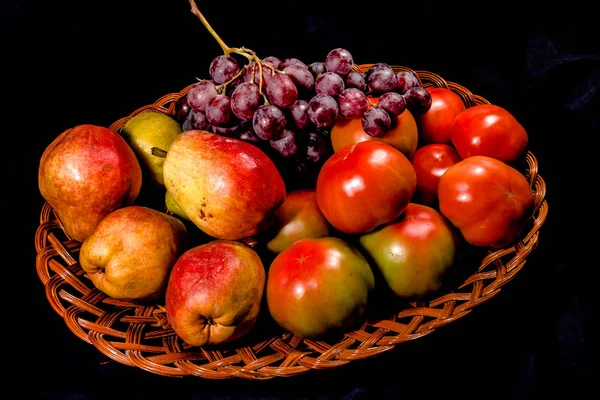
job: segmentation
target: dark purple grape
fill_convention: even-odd
[[[397,86],[396,91],[400,93],[400,94],[404,94],[413,87],[420,86],[420,83],[416,75],[409,71],[404,70],[396,72],[397,82]]]
[[[308,162],[313,163],[317,163],[326,159],[329,155],[329,148],[327,138],[317,132],[308,132],[308,141],[305,158]]]
[[[283,70],[291,79],[297,88],[301,89],[306,92],[310,92],[313,91],[315,83],[315,79],[309,70],[305,65],[301,65],[296,63],[297,64],[291,64],[285,67]]]
[[[243,82],[258,84],[261,77],[260,71],[257,63],[253,61],[248,64],[244,73],[242,76],[242,80]]]
[[[430,93],[424,88],[420,86],[416,86],[408,90],[404,95],[406,102],[406,106],[413,115],[417,116],[425,114],[431,107],[432,103],[432,98]]]
[[[200,80],[192,86],[188,92],[187,97],[188,104],[195,110],[204,111],[206,106],[210,100],[218,94],[216,89],[216,85],[212,81],[208,80]]]
[[[317,127],[321,127],[330,126],[334,124],[337,118],[339,110],[337,100],[333,97],[326,94],[317,94],[308,102],[308,115],[311,121]]]
[[[315,81],[315,92],[318,94],[322,94],[331,96],[336,97],[345,89],[345,84],[343,78],[339,75],[333,72],[324,72],[317,77]]]
[[[185,94],[176,101],[175,106],[175,116],[176,120],[180,123],[183,123],[186,119],[189,113],[192,108],[189,104],[187,94]]]
[[[213,59],[209,67],[209,74],[214,82],[217,84],[222,84],[231,80],[240,71],[240,67],[237,61],[233,57],[225,55],[219,55]]]
[[[278,155],[284,158],[291,158],[295,156],[298,152],[298,146],[295,133],[289,129],[285,129],[282,133],[279,139],[275,140],[270,140],[269,143],[272,149],[275,150]]]
[[[370,91],[374,93],[383,93],[395,90],[397,86],[397,77],[394,71],[390,68],[382,68],[373,72],[368,76],[367,80],[367,84]]]
[[[243,82],[237,86],[231,97],[231,108],[235,116],[242,120],[250,120],[258,107],[264,102],[259,90],[258,86],[252,83]]]
[[[315,78],[322,73],[326,72],[324,64],[320,62],[312,62],[308,67],[308,68],[311,73]]]
[[[390,65],[386,63],[383,63],[379,62],[381,63],[376,63],[371,66],[367,71],[366,76],[367,78],[373,73],[382,69],[392,69]]]
[[[349,88],[342,91],[338,97],[339,111],[341,115],[347,118],[361,117],[369,108],[369,101],[364,92],[356,88]]]
[[[275,68],[278,69],[281,62],[281,61],[278,57],[272,56],[267,56],[269,57],[265,57],[262,61],[270,64]]]
[[[345,87],[348,88],[356,88],[362,91],[366,91],[367,87],[366,81],[364,75],[355,71],[351,71],[346,77],[345,82]]]
[[[207,118],[211,125],[224,127],[229,126],[234,122],[235,116],[231,108],[231,102],[229,97],[225,95],[217,95],[211,99],[208,103],[205,108],[205,114]]]
[[[381,108],[377,107],[373,107],[364,113],[361,121],[364,131],[369,135],[373,137],[379,137],[383,135],[390,129],[391,123],[391,118],[388,112]]]
[[[387,111],[390,115],[395,116],[402,114],[407,107],[406,101],[404,96],[396,92],[388,92],[383,94],[379,97],[377,106]]]
[[[296,58],[284,58],[280,63],[277,68],[280,70],[284,70],[285,68],[286,67],[291,64],[299,64],[305,66],[306,66],[305,63],[300,60]]]
[[[198,130],[209,130],[211,125],[206,116],[203,112],[196,110],[192,109],[188,115],[186,122],[189,125],[187,130],[191,129]]]
[[[222,127],[216,126],[211,126],[211,131],[220,135],[225,136],[235,137],[239,136],[240,127],[240,123],[229,126]]]
[[[352,69],[353,65],[353,58],[349,51],[345,49],[341,48],[336,48],[329,52],[325,59],[325,67],[326,71],[335,73],[343,77],[347,76]]]
[[[307,128],[310,124],[310,120],[308,116],[308,102],[304,100],[300,99],[295,102],[289,108],[291,119],[294,125],[297,130],[301,131]]]
[[[195,129],[191,126],[191,122],[189,114],[188,116],[184,121],[182,124],[182,130],[184,131],[193,130]]]
[[[252,121],[240,121],[239,128],[237,132],[239,139],[252,144],[257,144],[264,141],[259,137],[258,137],[252,128]]]
[[[293,104],[298,98],[298,90],[291,78],[287,75],[282,73],[277,73],[276,75],[271,77],[266,91],[269,100],[272,104],[282,108],[287,108]]]
[[[284,112],[278,107],[272,104],[266,104],[259,107],[254,114],[252,121],[252,127],[257,136],[264,140],[275,140],[280,137],[286,125],[286,120]]]

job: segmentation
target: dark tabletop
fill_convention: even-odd
[[[524,9],[524,3],[494,3],[473,8],[453,2],[334,2],[264,1],[260,2],[198,1],[198,5],[218,33],[231,46],[247,46],[263,56],[295,57],[307,62],[320,61],[335,47],[348,48],[357,63],[384,62],[436,73],[511,111],[526,128],[548,190],[549,217],[541,230],[541,241],[521,272],[494,297],[465,317],[422,338],[396,347],[393,351],[328,371],[315,371],[295,377],[260,381],[167,378],[110,361],[93,347],[77,338],[49,305],[35,269],[34,235],[43,201],[37,187],[37,167],[42,151],[57,134],[80,123],[107,125],[165,94],[178,91],[198,77],[207,76],[208,64],[222,50],[189,10],[188,0],[119,2],[48,2],[4,1],[0,2],[1,130],[9,158],[3,191],[4,231],[2,355],[4,372],[0,398],[89,399],[93,398],[298,399],[493,398],[539,398],[554,394],[577,398],[589,384],[591,359],[589,329],[593,258],[581,229],[593,208],[594,173],[587,173],[590,141],[600,130],[600,55],[596,20],[581,2]]]

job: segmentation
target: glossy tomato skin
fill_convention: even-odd
[[[454,226],[460,230],[466,241],[473,245],[495,248],[500,248],[513,243],[520,233],[527,219],[532,215],[534,199],[533,193],[526,178],[518,170],[499,160],[486,156],[472,156],[461,161],[449,168],[439,181],[438,192],[439,208],[441,212]]]
[[[468,108],[457,116],[453,122],[451,132],[451,141],[458,153],[463,159],[471,156],[480,155],[492,157],[510,164],[523,156],[528,144],[528,134],[524,128],[511,113],[499,106],[491,104],[480,104]]]
[[[360,236],[359,240],[361,245],[373,259],[388,286],[396,296],[408,299],[418,299],[428,295],[440,289],[448,273],[455,265],[460,240],[453,227],[441,213],[431,207],[415,203],[410,203],[403,214],[395,221],[366,234]]]
[[[392,128],[381,137],[373,137],[367,134],[362,127],[361,118],[352,118],[348,119],[339,117],[330,132],[331,141],[334,152],[347,145],[355,144],[364,141],[380,141],[390,145],[400,151],[410,160],[411,160],[417,148],[419,138],[417,124],[413,115],[407,110],[392,119]],[[372,105],[377,104],[378,98],[369,98]]]
[[[299,240],[277,255],[269,267],[266,288],[266,299],[269,312],[277,324],[290,332],[305,338],[318,338],[328,334],[342,333],[361,322],[365,315],[370,295],[375,286],[375,279],[372,268],[360,252],[343,240],[335,237],[307,238]]]
[[[318,205],[323,214],[332,226],[342,232],[350,234],[365,233],[383,224],[393,221],[402,213],[410,201],[416,188],[416,173],[410,161],[399,151],[391,146],[379,141],[365,141],[343,147],[332,155],[323,165],[317,178],[316,191]]]
[[[438,188],[439,180],[449,167],[461,161],[461,158],[454,147],[448,144],[428,144],[419,148],[416,152],[412,162],[417,178],[417,185],[414,200],[419,203],[426,205],[433,206],[437,205]]]
[[[431,94],[432,102],[431,108],[424,114],[416,117],[418,129],[419,139],[421,145],[436,143],[448,144],[451,143],[451,134],[452,124],[456,116],[466,109],[466,107],[460,96],[450,89],[441,87],[430,87],[425,89]]]
[[[329,236],[330,232],[330,227],[328,222],[325,217],[321,212],[316,201],[316,191],[311,188],[302,188],[289,192],[286,197],[283,204],[275,211],[275,215],[277,232],[266,244],[267,248],[274,253],[278,253],[282,251],[298,240],[309,237],[316,238]]]

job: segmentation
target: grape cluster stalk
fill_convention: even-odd
[[[347,49],[335,48],[328,53],[323,62],[318,61],[308,64],[296,58],[279,58],[275,56],[260,58],[249,48],[227,46],[206,20],[193,0],[189,0],[192,13],[196,15],[222,48],[223,53],[212,60],[208,69],[209,78],[199,79],[176,104],[176,116],[185,130],[200,129],[243,140],[266,149],[279,165],[285,164],[298,172],[317,171],[319,166],[333,151],[328,137],[330,129],[339,118],[360,118],[365,132],[372,137],[380,137],[393,127],[394,117],[408,109],[413,115],[421,115],[431,108],[431,96],[420,84],[416,74],[406,71],[395,72],[387,63],[375,63],[364,73],[355,71],[353,57]],[[368,98],[378,98],[376,103]]]

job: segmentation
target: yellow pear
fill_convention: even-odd
[[[164,157],[158,156],[152,154],[152,148],[156,147],[166,151],[168,150],[175,137],[182,132],[182,128],[177,120],[165,113],[153,109],[149,109],[135,115],[125,123],[120,132],[135,153],[145,173],[145,178],[149,178],[153,182],[160,187],[164,187],[163,172]]]

